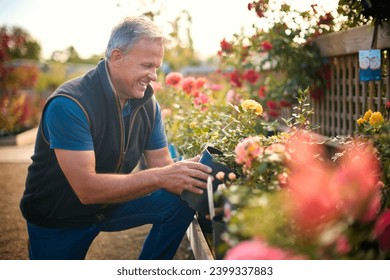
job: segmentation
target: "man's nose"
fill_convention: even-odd
[[[153,70],[149,72],[148,75],[149,79],[152,81],[157,81],[157,72],[155,69],[153,72]]]

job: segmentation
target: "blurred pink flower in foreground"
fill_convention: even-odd
[[[249,241],[244,241],[240,243],[228,251],[227,252],[225,258],[227,260],[282,260],[305,259],[301,256],[297,256],[285,250],[278,248],[269,246],[267,243],[261,240],[247,240]]]
[[[350,219],[364,223],[374,220],[379,210],[381,197],[380,190],[380,186],[378,186],[379,176],[379,164],[377,159],[375,158],[374,151],[369,147],[363,150],[355,145],[347,154],[345,157],[342,157],[340,166],[336,170],[335,174],[330,182],[329,188],[332,188],[339,200],[337,207],[344,217]]]
[[[343,220],[366,223],[373,220],[378,212],[380,204],[380,193],[378,185],[378,162],[372,149],[368,146],[364,150],[355,145],[341,159],[339,165],[331,164],[325,160],[320,160],[315,156],[323,152],[318,147],[308,144],[302,139],[298,138],[289,145],[291,160],[289,164],[291,171],[288,182],[289,197],[287,202],[289,216],[295,221],[301,234],[310,235],[321,230],[329,223]]]

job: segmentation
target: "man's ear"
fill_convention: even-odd
[[[113,64],[117,64],[121,62],[124,56],[124,54],[118,49],[114,49],[111,54],[111,58],[110,59]]]

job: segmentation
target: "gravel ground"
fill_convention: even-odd
[[[30,160],[17,151],[30,152],[29,147],[24,147],[19,149],[15,147],[8,149],[1,147],[0,150],[0,260],[24,260],[28,259],[27,246],[27,235],[25,221],[22,216],[19,209],[19,201],[23,191],[27,168]],[[149,224],[144,226],[115,233],[101,233],[95,240],[90,248],[86,259],[91,260],[136,260],[144,240],[150,228]],[[175,257],[178,260],[187,260],[194,259],[187,237],[185,236],[179,249]]]

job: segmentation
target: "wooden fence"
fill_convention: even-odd
[[[382,80],[373,82],[361,82],[359,79],[359,69],[358,54],[359,50],[366,50],[370,49],[374,32],[374,26],[364,26],[345,31],[320,36],[316,40],[322,55],[330,60],[331,68],[331,77],[330,86],[326,91],[324,97],[320,100],[312,100],[310,101],[315,113],[311,121],[314,125],[318,125],[319,129],[316,132],[324,136],[329,137],[339,135],[352,135],[357,128],[356,120],[362,116],[366,110],[370,109],[374,111],[379,111],[384,112],[385,103],[390,100],[390,77],[389,73],[390,69],[390,23],[385,23],[378,28],[378,34],[376,48],[381,50],[382,60]],[[291,116],[291,109],[285,109],[282,112],[282,117],[287,118]]]

